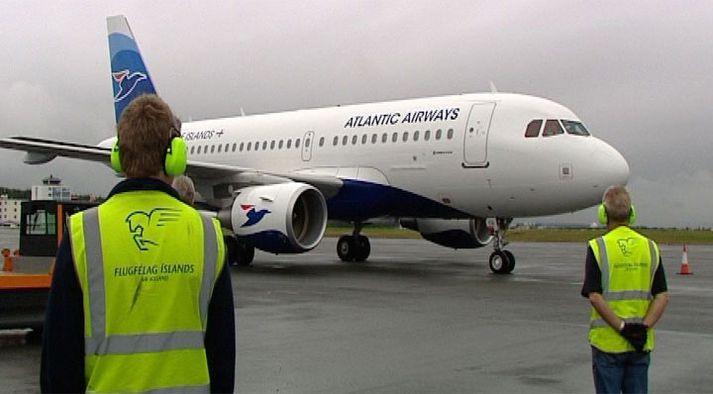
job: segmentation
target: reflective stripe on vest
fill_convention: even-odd
[[[204,345],[203,339],[204,335],[203,331],[191,331],[126,335],[106,335],[106,320],[105,316],[106,294],[104,279],[103,260],[97,207],[83,212],[84,239],[87,259],[87,271],[92,332],[90,337],[85,337],[85,354],[92,355],[129,354],[184,349],[202,349]],[[204,264],[199,306],[202,321],[205,326],[218,253],[217,246],[217,235],[211,219],[201,216],[203,226]]]
[[[210,385],[200,385],[198,386],[174,387],[158,389],[151,390],[142,392],[148,394],[190,394],[195,393],[197,394],[210,393]]]

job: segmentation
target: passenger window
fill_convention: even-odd
[[[262,148],[263,152],[265,150],[267,150],[267,142],[266,140],[262,142]]]
[[[193,154],[194,152],[194,150],[195,146],[191,146],[190,150],[190,154]]]
[[[244,142],[241,142],[239,147],[239,151],[242,152],[244,148]]]
[[[295,147],[296,149],[300,147],[300,140],[299,138],[295,140]]]
[[[252,142],[248,142],[247,145],[247,146],[246,150],[248,151],[252,150],[251,149]]]
[[[237,143],[233,143],[232,150],[232,152],[235,152],[237,147]]]
[[[211,145],[210,153],[212,153],[210,154],[214,153],[215,149],[215,145]]]
[[[563,134],[564,132],[561,127],[558,120],[554,119],[548,119],[545,124],[542,134],[543,137],[551,136],[559,134]]]
[[[407,131],[403,133],[402,140],[403,142],[407,142],[408,140],[408,133]]]
[[[228,143],[225,144],[224,152],[227,153],[229,149],[230,144]]]
[[[321,147],[324,145],[325,138],[324,137],[320,137],[319,144],[320,148]]]
[[[454,134],[454,130],[451,128],[452,129],[448,129],[447,133],[447,137],[448,139],[452,139]]]
[[[424,139],[425,141],[429,141],[431,132],[429,131],[431,130],[426,130],[424,133]]]
[[[335,136],[333,140],[333,146],[336,146],[338,144],[338,140],[339,140],[338,136]]]
[[[260,147],[260,142],[258,141],[256,141],[254,147],[255,151],[258,151]]]
[[[352,140],[352,145],[355,145],[357,142],[358,137],[355,135],[353,135]]]
[[[418,141],[419,137],[419,132],[418,130],[414,132],[413,139],[414,141]]]
[[[197,146],[197,148],[196,153],[199,154],[201,153],[201,146]]]
[[[365,133],[362,137],[361,143],[364,144],[366,144],[367,140],[367,136]]]
[[[436,132],[435,138],[436,140],[440,140],[442,135],[442,130],[440,129],[439,128]]]
[[[395,131],[392,135],[392,142],[397,142],[398,138],[398,133],[396,132]]]
[[[278,148],[280,151],[283,147],[284,142],[281,138],[281,140],[279,140],[278,144]]]
[[[375,144],[377,142],[377,138],[378,138],[377,134],[372,134],[372,138],[371,140],[372,144]]]
[[[222,148],[222,145],[218,145],[218,148],[217,153],[220,153]]]
[[[292,140],[290,139],[287,140],[286,148],[289,149],[290,149],[292,144]]]
[[[344,135],[346,136],[343,136],[342,141],[342,145],[346,145],[348,140],[348,136]]]
[[[543,121],[540,119],[535,119],[537,120],[533,120],[527,125],[525,135],[526,138],[538,137]]]
[[[275,139],[274,141],[273,139],[270,143],[270,150],[274,150],[274,149],[276,145]]]
[[[382,136],[382,143],[386,143],[388,139],[388,135],[387,133],[383,133]]]

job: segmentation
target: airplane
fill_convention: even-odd
[[[187,142],[189,160],[186,173],[193,179],[198,193],[232,235],[225,236],[232,264],[250,265],[254,258],[255,248],[272,253],[304,253],[314,248],[323,239],[328,219],[352,223],[353,233],[338,238],[337,253],[342,261],[366,261],[371,251],[369,239],[360,233],[365,223],[381,216],[400,218],[402,226],[419,232],[427,240],[449,248],[478,248],[493,244],[488,266],[496,274],[510,273],[515,268],[515,256],[505,248],[507,230],[513,218],[560,214],[580,210],[597,204],[608,185],[627,183],[630,171],[627,161],[615,148],[591,134],[575,113],[557,102],[529,95],[491,92],[370,103],[186,122],[182,126],[182,136]],[[122,15],[107,18],[116,120],[130,101],[141,94],[157,93],[126,18]],[[0,139],[0,147],[25,151],[25,163],[43,164],[58,156],[108,163],[115,136],[105,139],[95,146],[21,136]]]

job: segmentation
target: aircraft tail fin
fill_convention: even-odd
[[[143,94],[157,94],[141,55],[136,41],[130,28],[126,17],[122,15],[107,17],[107,24],[113,89],[116,121],[118,122],[124,108],[135,98]]]

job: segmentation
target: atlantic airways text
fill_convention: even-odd
[[[460,112],[460,108],[445,108],[430,110],[412,111],[405,114],[399,112],[365,115],[358,115],[350,117],[345,123],[344,128],[353,128],[375,126],[391,125],[408,123],[409,124],[423,122],[450,121],[457,120]]]

